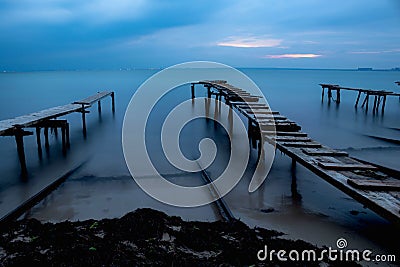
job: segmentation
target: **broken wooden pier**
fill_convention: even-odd
[[[361,107],[366,109],[368,112],[370,96],[374,98],[373,107],[373,113],[378,112],[381,105],[381,112],[384,113],[385,108],[388,95],[389,96],[396,96],[400,98],[400,93],[395,93],[391,91],[356,88],[343,87],[339,85],[331,84],[319,84],[322,88],[322,102],[324,99],[325,93],[325,89],[327,90],[327,94],[328,102],[332,100],[339,104],[341,100],[341,90],[345,90],[358,92],[355,104],[355,108],[357,108],[361,97],[364,96],[364,100],[362,102]],[[332,92],[336,92],[335,99]]]
[[[310,138],[307,133],[301,132],[301,126],[283,116],[279,112],[270,110],[268,106],[260,101],[263,97],[253,95],[242,89],[233,86],[224,81],[200,81],[191,85],[192,98],[195,98],[195,84],[201,84],[206,88],[208,97],[214,96],[220,100],[224,97],[226,104],[244,115],[248,120],[248,135],[253,147],[258,147],[258,154],[261,155],[264,148],[263,140],[273,145],[293,160],[293,166],[297,162],[368,208],[385,218],[398,224],[400,223],[400,179],[392,170],[370,163],[365,162],[349,157],[348,153],[330,148]]]
[[[101,113],[101,100],[110,95],[112,99],[112,111],[115,112],[115,107],[114,92],[105,92],[101,92],[81,100],[68,104],[47,109],[37,112],[10,119],[0,121],[0,136],[14,136],[16,141],[17,150],[21,168],[21,174],[23,177],[27,176],[27,169],[24,148],[24,142],[23,137],[26,136],[33,135],[33,132],[24,130],[28,128],[35,128],[39,157],[41,158],[42,154],[41,135],[41,129],[44,128],[45,147],[47,151],[49,147],[49,129],[53,130],[57,136],[59,127],[61,131],[63,154],[70,145],[69,124],[67,120],[58,120],[58,118],[74,112],[78,112],[82,114],[82,124],[84,137],[86,134],[86,113],[88,113],[87,109],[97,102],[99,111]]]

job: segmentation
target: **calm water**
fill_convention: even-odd
[[[25,150],[30,177],[26,182],[19,178],[19,167],[14,138],[0,137],[0,217],[70,169],[85,160],[89,160],[87,164],[42,203],[33,209],[29,216],[44,220],[84,219],[120,216],[139,207],[152,207],[187,219],[214,220],[218,217],[212,205],[193,209],[180,209],[161,204],[144,194],[131,179],[123,157],[121,143],[121,130],[124,113],[130,99],[139,85],[157,71],[153,70],[135,70],[129,71],[0,73],[0,119],[6,119],[57,105],[69,103],[102,90],[113,90],[116,94],[116,112],[113,117],[109,98],[102,103],[103,112],[100,116],[95,105],[87,116],[88,137],[83,139],[80,114],[72,114],[67,116],[71,126],[71,149],[65,157],[61,153],[61,142],[52,134],[49,154],[44,153],[42,161],[38,157],[35,137],[25,137]],[[345,86],[400,91],[393,82],[399,80],[400,72],[312,70],[288,70],[244,69],[243,72],[253,79],[263,92],[272,108],[300,124],[311,137],[331,147],[347,150],[352,155],[400,170],[400,146],[368,137],[372,135],[400,140],[400,131],[392,128],[400,128],[400,103],[398,98],[388,98],[385,115],[372,115],[371,110],[366,114],[362,109],[354,110],[355,92],[343,92],[341,105],[321,103],[321,89],[318,83],[333,83]],[[333,245],[339,237],[348,238],[351,247],[368,248],[393,253],[400,232],[389,223],[300,166],[293,173],[290,168],[291,160],[278,152],[272,169],[264,185],[252,195],[247,192],[250,175],[246,176],[240,183],[225,199],[235,215],[250,225],[256,225],[279,230],[288,233],[288,238],[301,238],[320,245]],[[197,121],[185,136],[208,136],[214,138],[221,152],[228,141],[218,128],[205,127],[205,121]],[[199,175],[182,173],[162,163],[162,155],[156,157],[160,162],[159,170],[178,184],[195,185],[203,183]],[[189,86],[183,86],[172,96],[167,96],[159,111],[168,110],[173,104],[189,97]],[[182,139],[186,153],[197,153],[196,138]],[[217,165],[209,169],[211,177],[216,177],[220,172],[222,167]],[[163,115],[158,113],[153,116],[155,122],[162,122]],[[294,187],[291,180],[295,175],[297,183]],[[269,214],[260,210],[273,209]],[[200,128],[201,135],[193,135]],[[157,136],[153,146],[157,147]]]

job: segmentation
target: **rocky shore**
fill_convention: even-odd
[[[187,222],[178,217],[171,217],[161,212],[149,209],[139,209],[117,219],[89,220],[80,222],[42,223],[34,219],[17,221],[6,229],[0,229],[0,266],[30,266],[35,265],[48,266],[197,266],[320,266],[320,262],[280,262],[276,257],[271,260],[261,261],[257,260],[257,252],[267,246],[277,251],[281,249],[289,250],[320,249],[301,240],[294,241],[281,238],[281,233],[260,228],[251,229],[240,221],[226,222]],[[337,266],[343,266],[344,262],[337,262]],[[326,261],[325,266],[334,264]]]

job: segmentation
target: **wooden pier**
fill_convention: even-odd
[[[359,101],[363,94],[364,98],[362,102],[361,107],[368,111],[370,97],[374,97],[373,108],[373,113],[378,112],[381,105],[381,112],[384,113],[385,108],[388,95],[389,96],[396,96],[400,98],[400,93],[395,93],[391,91],[356,88],[343,87],[338,85],[330,84],[319,84],[322,88],[322,101],[324,100],[325,92],[325,88],[327,91],[327,97],[329,102],[332,100],[337,103],[341,103],[341,90],[345,90],[358,92],[355,104],[356,109],[359,105]],[[336,92],[335,99],[332,92]]]
[[[97,102],[99,112],[101,112],[101,100],[110,95],[112,99],[112,111],[115,112],[115,107],[114,92],[99,92],[99,93],[78,101],[68,104],[47,109],[37,112],[10,119],[0,121],[0,136],[13,136],[15,137],[19,160],[21,167],[21,176],[26,177],[28,173],[26,163],[24,148],[24,142],[23,137],[26,136],[33,135],[33,132],[24,130],[27,128],[35,128],[38,148],[38,152],[40,159],[42,156],[41,133],[41,129],[44,128],[45,147],[47,151],[49,148],[49,129],[52,129],[57,136],[59,127],[61,131],[63,154],[70,145],[69,124],[67,120],[58,120],[57,118],[64,116],[71,113],[78,112],[82,114],[82,124],[84,137],[86,134],[86,113],[88,113],[87,109]]]
[[[400,225],[400,184],[399,175],[394,175],[392,170],[370,163],[365,162],[349,157],[348,153],[330,148],[310,138],[307,133],[301,132],[301,127],[295,122],[289,120],[275,111],[271,111],[267,105],[258,101],[263,97],[252,95],[242,89],[233,86],[223,81],[201,81],[190,85],[193,99],[196,84],[201,84],[207,89],[208,97],[214,96],[220,100],[223,96],[227,105],[243,114],[248,120],[248,135],[253,147],[258,147],[258,155],[262,155],[264,147],[263,140],[273,145],[293,160],[293,167],[297,162],[368,208],[385,218]]]

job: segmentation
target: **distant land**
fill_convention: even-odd
[[[0,69],[0,73],[17,73],[22,72],[20,73],[29,72],[58,72],[56,71],[64,72],[87,71],[124,71],[147,70],[162,70],[168,67],[121,67],[119,68],[111,68],[107,69],[107,68],[79,69],[48,69],[26,70]],[[258,69],[281,70],[322,70],[353,71],[400,71],[400,67],[389,68],[385,69],[375,69],[371,67],[346,68],[301,68],[287,67],[289,68],[281,67],[233,67],[239,69]]]

